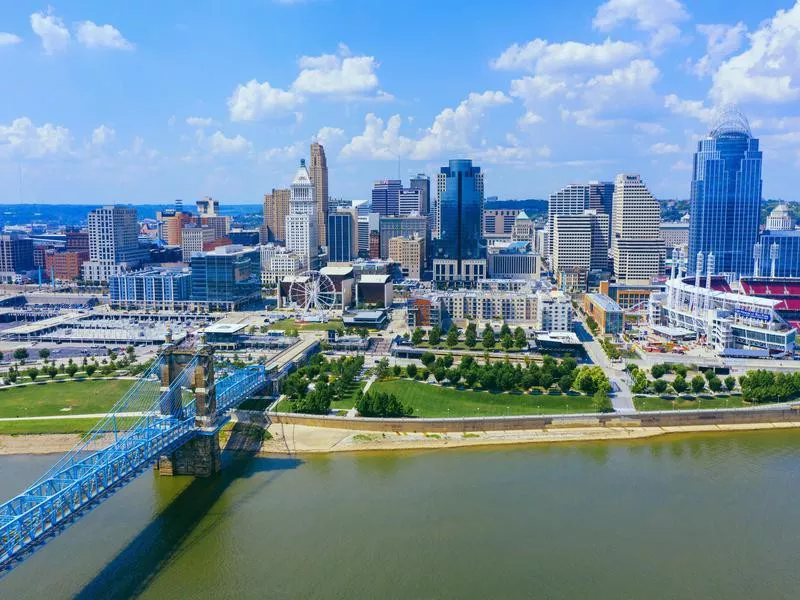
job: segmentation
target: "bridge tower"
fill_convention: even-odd
[[[205,342],[205,335],[200,335],[200,342],[195,351],[179,349],[173,342],[171,333],[168,329],[164,349],[164,364],[161,370],[161,394],[168,391],[171,385],[189,363],[196,358],[197,362],[190,380],[191,385],[194,389],[196,412],[196,426],[200,429],[200,433],[170,455],[161,457],[157,465],[160,475],[189,475],[207,477],[217,473],[221,467],[219,433],[216,425],[217,409],[214,374],[214,355],[213,347]],[[173,391],[173,397],[164,395],[161,404],[161,413],[179,417],[182,410],[181,389]]]

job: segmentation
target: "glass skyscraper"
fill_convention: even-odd
[[[434,278],[441,281],[469,281],[485,277],[486,248],[481,239],[481,224],[484,195],[483,175],[478,167],[473,165],[470,159],[449,160],[449,166],[441,168],[437,183],[438,191],[439,231],[434,247]],[[476,263],[483,261],[482,266]]]
[[[354,259],[353,248],[357,246],[357,240],[353,239],[357,231],[354,221],[354,215],[350,212],[336,212],[328,214],[327,232],[328,230],[328,249],[329,255],[328,260],[331,262],[348,262]]]
[[[759,149],[759,140],[753,137],[747,119],[739,111],[729,108],[721,113],[707,138],[699,141],[694,161],[691,195],[688,269],[694,273],[698,251],[704,253],[706,265],[708,252],[714,254],[716,272],[738,275],[747,275],[753,272],[753,247],[757,240],[760,218],[762,153]]]

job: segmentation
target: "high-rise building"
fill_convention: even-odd
[[[412,237],[416,236],[423,239],[423,248],[427,253],[428,230],[426,217],[418,215],[401,217],[381,217],[379,223],[380,245],[380,258],[387,259],[389,255],[389,242],[392,238],[399,237]]]
[[[320,144],[315,142],[310,145],[310,167],[309,172],[314,191],[316,207],[317,227],[318,236],[320,245],[327,246],[327,224],[329,188],[328,187],[328,169],[324,147]]]
[[[289,206],[291,195],[290,189],[273,189],[271,194],[264,195],[263,215],[264,219],[265,241],[285,241],[285,221],[286,217],[289,213]]]
[[[592,271],[608,271],[608,245],[609,216],[597,210],[586,210],[579,215],[559,215],[555,216],[552,266],[558,285],[567,291],[582,291],[586,289],[588,274]]]
[[[328,217],[328,262],[350,262],[355,258],[358,252],[358,224],[354,209],[340,209],[339,211],[330,213]]]
[[[80,279],[82,272],[82,266],[88,259],[89,254],[88,251],[82,251],[66,250],[62,252],[48,252],[45,257],[45,267],[47,274],[58,280],[65,281],[70,281]]]
[[[372,212],[376,212],[382,216],[394,216],[398,215],[399,205],[399,196],[402,189],[402,182],[399,180],[380,180],[374,182],[372,192]]]
[[[399,195],[398,206],[398,216],[407,216],[411,214],[416,214],[423,215],[422,208],[422,191],[418,189],[402,189]]]
[[[0,237],[0,273],[5,278],[17,273],[33,270],[35,266],[34,261],[34,246],[31,238],[15,234],[2,234]]]
[[[82,230],[75,228],[67,228],[65,232],[66,242],[65,249],[69,251],[82,252],[89,253],[89,236],[88,231]]]
[[[753,249],[758,236],[762,187],[762,153],[759,149],[759,140],[753,137],[747,120],[743,114],[728,106],[718,116],[708,136],[700,141],[694,157],[693,176],[691,189],[689,249],[689,272],[694,273],[697,253],[714,254],[716,272],[737,275],[751,273],[753,265]]]
[[[260,298],[261,294],[260,253],[259,249],[234,245],[230,245],[217,248],[212,251],[196,253],[191,258],[191,300],[209,309],[232,310]]]
[[[430,215],[430,202],[431,198],[430,187],[430,178],[424,174],[417,174],[416,176],[410,179],[410,189],[415,190],[419,190],[421,194],[420,206],[421,206],[420,214],[426,215]]]
[[[171,209],[167,209],[156,213],[160,228],[160,237],[168,246],[180,246],[181,242],[181,233],[183,228],[194,221],[194,216],[181,210]]]
[[[313,183],[306,167],[305,160],[301,159],[300,165],[290,187],[291,194],[289,206],[289,213],[286,217],[286,250],[305,256],[306,268],[313,269],[317,267],[319,252],[319,241],[317,227],[317,199]]]
[[[194,225],[185,227],[182,231],[181,253],[183,262],[189,262],[193,254],[211,249],[209,245],[213,242],[216,237],[213,229],[206,227],[198,227]]]
[[[84,279],[88,281],[106,283],[111,276],[137,267],[149,258],[148,250],[138,244],[138,229],[136,208],[118,205],[93,209],[88,216],[88,226],[90,259],[83,264]]]
[[[204,198],[196,202],[197,209],[199,216],[207,216],[211,217],[219,215],[219,201],[215,200],[209,196],[205,196]]]
[[[774,208],[767,217],[766,225],[766,229],[770,231],[790,231],[795,229],[795,221],[790,212],[788,205],[784,203],[781,203]]]
[[[388,260],[399,265],[404,277],[411,279],[420,279],[424,268],[425,258],[425,239],[416,235],[410,238],[402,236],[391,238],[389,241],[389,251]]]
[[[548,253],[551,257],[553,253],[555,220],[556,216],[582,214],[584,210],[588,209],[590,200],[589,191],[589,186],[582,184],[571,184],[555,193],[549,196],[548,209],[548,236],[549,240]]]
[[[618,282],[635,283],[648,283],[654,278],[663,276],[665,271],[665,246],[660,231],[661,213],[659,204],[649,191],[639,175],[631,174],[620,174],[616,176],[615,185],[612,222],[612,251],[614,263],[614,272]]]
[[[593,181],[589,183],[589,209],[607,214],[610,220],[612,216],[613,204],[614,182],[607,182]],[[608,247],[610,247],[611,241],[609,227],[609,236],[607,242]]]
[[[756,250],[760,250],[759,262],[753,273],[756,277],[800,277],[800,231],[788,230],[767,230],[762,235]],[[777,284],[775,288],[781,288]]]
[[[449,166],[443,167],[437,177],[438,237],[434,244],[433,262],[434,280],[445,282],[473,282],[486,277],[486,248],[482,240],[481,231],[484,194],[484,182],[480,167],[474,166],[469,159],[449,160]]]
[[[351,203],[352,208],[356,210],[358,217],[364,217],[369,215],[371,211],[371,200],[353,200]]]

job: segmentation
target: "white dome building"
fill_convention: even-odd
[[[789,231],[795,229],[795,223],[792,217],[787,204],[781,203],[767,216],[766,229],[772,231]]]

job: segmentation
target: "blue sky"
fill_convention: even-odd
[[[799,200],[796,175],[800,162],[800,1],[676,0],[463,1],[304,0],[166,1],[115,2],[74,0],[48,5],[17,0],[0,4],[0,202],[163,203],[212,195],[225,203],[257,203],[267,190],[288,185],[296,163],[315,138],[325,143],[329,161],[331,195],[354,199],[368,197],[372,180],[434,171],[449,158],[471,157],[487,171],[486,194],[509,198],[542,197],[570,182],[612,178],[620,171],[639,172],[658,197],[687,197],[694,144],[707,131],[717,105],[735,101],[748,116],[765,152],[764,196]]]

